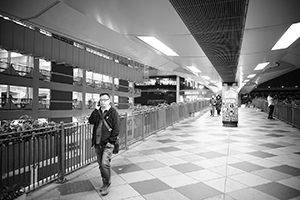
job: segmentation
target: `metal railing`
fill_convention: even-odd
[[[278,119],[283,121],[291,125],[300,129],[300,108],[292,105],[285,105],[281,103],[274,105],[274,116]],[[268,113],[269,111],[268,104],[266,100],[260,99],[254,99],[253,101],[252,99],[252,104],[256,107],[260,109],[264,112]]]
[[[40,187],[45,184],[56,180],[64,183],[66,175],[92,162],[96,161],[96,155],[91,147],[92,125],[85,123],[72,123],[66,124],[62,123],[55,126],[36,129],[13,133],[0,133],[0,157],[1,161],[0,168],[1,173],[0,190],[2,192],[3,187],[15,184],[21,185],[28,192]],[[120,149],[124,150],[128,149],[130,145],[142,140],[155,133],[195,113],[207,108],[210,105],[208,101],[204,100],[195,102],[164,107],[154,107],[146,111],[141,111],[131,115],[124,115],[120,116]]]

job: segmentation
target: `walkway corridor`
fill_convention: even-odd
[[[267,114],[252,108],[239,108],[239,127],[223,127],[221,117],[210,117],[208,112],[198,116],[188,118],[173,126],[150,137],[146,141],[135,144],[129,150],[122,152],[113,159],[112,185],[107,196],[101,197],[99,190],[101,183],[99,170],[96,162],[66,177],[68,181],[63,184],[53,183],[27,195],[28,200],[56,199],[65,200],[119,200],[123,199],[130,200],[238,200],[275,200],[279,199],[286,200],[300,200],[300,130],[278,120],[267,120]]]

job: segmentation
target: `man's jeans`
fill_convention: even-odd
[[[107,185],[110,183],[111,175],[111,168],[110,161],[111,163],[112,152],[114,148],[114,145],[109,143],[106,143],[108,144],[104,147],[99,146],[101,145],[95,145],[95,152],[97,156],[97,160],[101,174],[103,183],[103,185]]]

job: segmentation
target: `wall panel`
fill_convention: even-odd
[[[99,68],[99,56],[94,56],[94,69],[93,67],[94,72],[100,73],[97,71],[97,68]]]
[[[24,42],[25,28],[22,26],[15,24],[14,23],[13,32],[13,49],[18,51],[19,52],[24,52],[25,50],[24,46]]]
[[[13,23],[9,21],[2,19],[1,20],[1,33],[0,44],[5,48],[9,50],[13,49]]]
[[[96,55],[95,54],[89,53],[89,69],[93,71],[95,71],[95,59]]]
[[[67,59],[67,43],[63,42],[64,41],[59,41],[59,61],[66,63]]]
[[[108,71],[109,61],[108,59],[103,59],[103,74],[108,75]]]
[[[103,74],[104,68],[104,58],[99,56],[98,59],[98,65],[95,70],[99,73],[102,74]]]
[[[80,58],[79,53],[79,48],[75,47],[73,47],[73,56],[72,60],[73,58],[72,64],[75,66],[79,67],[80,65],[79,56]]]
[[[73,48],[75,48],[74,46],[70,44],[66,44],[66,63],[70,65],[73,65]]]
[[[44,57],[43,49],[44,43],[44,37],[48,37],[41,34],[38,32],[34,32],[34,39],[35,37],[34,44],[34,55],[38,57]]]
[[[85,50],[81,49],[77,49],[79,50],[79,66],[77,66],[83,69],[87,69],[84,67],[85,62],[84,64],[85,54]]]
[[[114,61],[110,60],[109,59],[108,68],[108,75],[110,75],[111,77],[113,70],[112,69],[113,67],[112,66],[116,63]]]
[[[84,68],[90,70],[90,53],[86,51],[84,51]]]
[[[60,41],[54,38],[52,38],[52,47],[51,56],[52,54],[51,60],[58,61],[59,61],[59,55]]]
[[[50,60],[51,59],[52,51],[52,38],[50,37],[43,37],[43,41],[44,45],[43,50],[43,57],[47,58],[46,59],[46,60]]]
[[[30,54],[30,55],[34,54],[34,31],[30,29],[26,28],[25,31],[24,50],[25,48],[26,54]]]

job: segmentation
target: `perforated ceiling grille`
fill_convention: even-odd
[[[189,30],[208,58],[222,78],[224,82],[235,82],[235,79],[241,46],[248,1],[250,0],[169,0]]]

